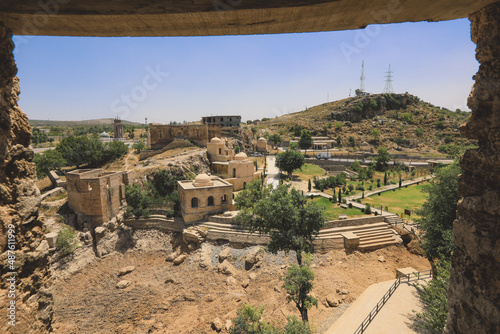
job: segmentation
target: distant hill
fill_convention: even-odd
[[[67,127],[84,126],[105,125],[109,125],[113,124],[114,118],[103,118],[99,119],[76,121],[68,121],[46,120],[39,120],[29,119],[30,125],[38,127],[45,126],[62,126]],[[138,126],[145,125],[142,123],[134,122],[123,120],[122,119],[122,123],[126,125],[131,125]]]
[[[472,143],[461,136],[458,129],[460,124],[465,123],[471,113],[459,110],[453,111],[435,106],[410,94],[371,94],[352,97],[311,107],[306,110],[247,124],[246,131],[256,128],[259,135],[278,133],[285,140],[291,139],[294,135],[294,129],[298,127],[309,130],[313,136],[327,136],[333,139],[338,139],[344,148],[352,146],[352,142],[357,147],[370,145],[375,151],[378,146],[384,146],[394,150],[402,150],[420,152],[435,152],[439,145],[450,144],[467,145]]]

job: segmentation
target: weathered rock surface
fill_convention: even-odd
[[[224,249],[224,250],[219,253],[218,257],[220,262],[222,262],[231,258],[231,249],[228,247]]]
[[[116,284],[116,288],[119,289],[124,289],[129,286],[131,285],[131,281],[126,280],[122,280],[120,281]]]
[[[7,261],[1,261],[0,295],[7,296],[7,279],[11,271],[16,272],[16,327],[10,326],[5,318],[0,323],[0,333],[46,333],[50,331],[53,311],[52,293],[48,293],[51,285],[50,273],[48,269],[48,257],[47,244],[42,242],[44,235],[43,223],[38,216],[38,210],[41,200],[40,192],[35,185],[36,175],[33,160],[34,155],[31,145],[31,129],[26,115],[22,112],[17,103],[20,92],[16,66],[13,55],[12,33],[0,21],[0,251],[5,259],[7,250],[16,250],[16,258],[14,268],[10,268]],[[0,309],[5,310],[11,298],[0,298]],[[15,235],[15,243],[7,247],[7,234]]]
[[[178,265],[184,262],[187,257],[188,257],[187,254],[182,254],[180,255],[173,260],[173,264],[176,265]]]
[[[460,164],[464,171],[459,178],[459,192],[463,199],[459,204],[457,212],[457,219],[454,223],[454,242],[456,247],[452,256],[452,262],[449,293],[449,313],[445,333],[491,333],[498,332],[500,325],[500,308],[498,298],[500,291],[500,228],[498,216],[500,216],[500,32],[500,3],[497,2],[471,15],[471,36],[476,45],[476,57],[481,65],[475,77],[475,83],[467,103],[472,111],[469,121],[460,130],[467,138],[478,140],[478,149],[468,150],[462,158]]]
[[[125,275],[135,270],[135,266],[126,266],[128,267],[124,267],[120,269],[118,275],[121,276]]]
[[[222,274],[231,276],[235,276],[236,270],[233,265],[226,260],[224,261],[218,265],[217,270],[218,268],[218,272],[222,273]]]
[[[211,324],[212,329],[213,329],[218,332],[220,332],[223,328],[223,323],[221,319],[217,317],[217,318],[214,319]]]

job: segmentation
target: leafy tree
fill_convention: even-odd
[[[298,143],[299,147],[300,148],[305,150],[305,151],[311,147],[312,147],[313,142],[311,133],[307,130],[303,130],[301,133],[301,135]]]
[[[402,116],[402,120],[407,123],[409,124],[413,124],[414,122],[413,114],[409,113],[403,113]]]
[[[240,153],[240,146],[235,146],[234,149],[234,153],[236,154]]]
[[[373,129],[371,132],[371,136],[372,136],[374,141],[377,142],[379,141],[381,133],[380,134],[380,130],[376,129]]]
[[[341,141],[341,136],[339,136],[341,135],[337,136],[336,141],[337,145],[340,146],[341,146],[342,140]]]
[[[251,127],[251,130],[254,137],[255,137],[256,134],[258,130],[256,127]]]
[[[299,137],[301,136],[302,128],[301,126],[297,125],[292,128],[292,132],[293,132],[295,137]]]
[[[298,143],[296,142],[291,142],[289,146],[289,149],[293,150],[297,150],[298,148]]]
[[[416,128],[415,130],[415,134],[419,137],[421,137],[423,134],[423,130],[420,128]]]
[[[302,252],[312,253],[314,250],[313,240],[320,230],[324,225],[325,219],[322,209],[313,202],[308,202],[306,198],[297,190],[292,188],[288,185],[279,185],[276,189],[266,188],[262,198],[254,204],[252,213],[249,209],[243,209],[237,217],[237,220],[244,225],[249,227],[250,230],[268,234],[270,238],[270,242],[267,247],[270,252],[274,254],[281,250],[286,252],[295,250],[297,261],[301,266],[302,262]]]
[[[450,274],[450,261],[440,261],[437,266],[437,277],[424,285],[415,285],[418,293],[423,304],[422,313],[417,313],[416,316],[419,321],[415,325],[429,332],[438,334],[443,332],[448,314],[448,290]]]
[[[265,333],[269,331],[270,329],[268,324],[261,322],[262,315],[264,310],[264,306],[262,306],[258,309],[257,309],[251,305],[243,304],[241,308],[237,312],[237,317],[233,321],[233,326],[229,329],[230,334],[256,334]]]
[[[246,188],[238,193],[234,200],[236,206],[239,210],[246,208],[248,209],[253,207],[255,203],[265,197],[269,196],[270,192],[270,187],[264,187],[261,180],[257,180],[247,184]]]
[[[301,317],[304,322],[308,322],[308,311],[313,305],[317,307],[318,303],[317,299],[309,295],[313,287],[313,281],[315,277],[314,273],[310,267],[310,259],[307,255],[304,261],[304,265],[299,266],[297,265],[293,265],[288,268],[287,274],[283,279],[283,287],[287,292],[287,302],[294,302],[300,313]]]
[[[446,259],[450,257],[454,247],[453,240],[453,223],[456,218],[457,204],[460,198],[458,191],[457,180],[461,170],[456,161],[449,166],[437,169],[435,177],[430,183],[424,186],[423,191],[428,193],[428,199],[416,213],[421,217],[419,221],[423,234],[423,239],[422,246],[426,254],[429,259],[439,258]]]
[[[149,210],[148,208],[150,195],[138,185],[134,184],[135,185],[126,185],[125,189],[125,193],[127,204],[127,215],[133,215],[137,218],[142,217],[149,217]]]
[[[49,139],[46,133],[37,128],[34,128],[32,132],[32,141],[34,144],[38,144],[48,142],[49,140]]]
[[[348,138],[349,145],[352,147],[356,147],[354,146],[356,145],[354,137],[350,136]]]
[[[338,198],[338,203],[341,203],[342,201],[341,189],[339,189]]]
[[[311,192],[312,187],[311,182],[311,181],[309,178],[308,183],[308,192]]]
[[[36,171],[38,179],[44,178],[51,170],[58,169],[61,167],[66,165],[66,160],[63,158],[61,153],[55,150],[47,150],[41,154],[35,154],[34,159],[36,166]]]
[[[96,165],[101,164],[106,162],[115,160],[121,157],[127,153],[128,153],[128,145],[120,141],[113,141],[111,142],[105,144],[107,145],[104,145],[104,150],[102,156],[101,161],[96,161],[91,164]]]
[[[64,159],[67,161],[68,165],[79,167],[81,165],[89,163],[91,155],[91,147],[94,146],[99,149],[99,153],[98,151],[99,159],[103,149],[101,142],[100,148],[97,144],[92,146],[91,140],[85,136],[79,137],[69,136],[62,139],[55,149],[60,152]]]
[[[390,156],[386,147],[379,147],[377,156],[374,158],[375,162],[375,167],[377,171],[385,171],[388,167],[388,163],[390,160]]]
[[[404,139],[401,137],[396,137],[394,140],[394,141],[397,145],[398,147],[402,145],[404,143]]]
[[[153,187],[154,191],[160,196],[165,196],[177,191],[177,184],[178,178],[172,174],[170,170],[162,169],[154,173],[149,176],[150,182]]]
[[[73,252],[77,247],[75,240],[76,233],[75,232],[72,228],[66,225],[58,232],[55,247],[65,255],[67,255]]]
[[[437,121],[435,124],[436,128],[439,129],[444,129],[445,127],[444,122],[442,121]]]
[[[277,155],[275,162],[275,166],[281,170],[286,172],[291,180],[293,171],[300,168],[304,165],[305,161],[304,156],[300,152],[293,150],[288,150],[284,152]]]
[[[141,140],[139,140],[134,143],[132,147],[135,151],[136,154],[138,154],[145,149],[145,143]]]
[[[276,146],[282,142],[282,139],[280,135],[278,134],[273,134],[269,137],[269,141],[273,143],[273,146]]]

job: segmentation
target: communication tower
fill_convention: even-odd
[[[385,79],[386,77],[385,84],[385,85],[383,93],[389,94],[393,93],[392,78],[393,78],[391,68],[389,64],[389,68],[387,72],[385,72],[386,74]]]
[[[360,90],[361,92],[365,92],[365,84],[364,67],[364,59],[362,62],[362,68],[360,80]]]

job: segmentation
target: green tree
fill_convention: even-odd
[[[378,143],[378,142],[380,138],[380,134],[381,136],[380,130],[376,129],[374,129],[371,131],[371,135],[373,138],[374,142]]]
[[[388,163],[390,160],[390,156],[386,147],[379,147],[377,154],[374,159],[375,161],[375,167],[377,171],[385,171],[388,167]]]
[[[251,130],[254,137],[255,137],[256,134],[258,130],[256,127],[251,127]]]
[[[421,137],[423,134],[423,130],[420,128],[416,128],[415,130],[415,134],[419,137]]]
[[[284,152],[277,155],[275,162],[275,166],[281,170],[287,173],[289,178],[292,178],[293,171],[300,168],[304,165],[305,161],[304,156],[300,152],[293,150],[288,150]]]
[[[288,185],[280,185],[275,189],[271,189],[266,187],[267,191],[253,206],[253,211],[246,209],[241,210],[237,220],[252,231],[268,234],[270,239],[267,249],[274,254],[281,250],[286,252],[295,251],[297,260],[300,266],[302,263],[302,252],[313,253],[314,249],[313,241],[321,228],[324,226],[325,218],[322,209],[313,202],[308,202],[306,198],[297,190],[292,188]]]
[[[311,147],[312,147],[313,142],[311,133],[307,130],[303,130],[301,133],[301,135],[298,144],[300,149],[304,149],[305,150],[304,155],[306,155],[306,151]]]
[[[240,146],[235,146],[234,149],[234,153],[236,154],[240,153]]]
[[[313,287],[313,281],[315,277],[314,273],[310,267],[310,257],[305,255],[304,264],[300,266],[296,265],[291,265],[288,269],[287,274],[283,279],[283,287],[287,292],[287,302],[294,302],[300,313],[301,317],[304,322],[308,322],[308,311],[313,305],[317,307],[318,303],[317,299],[309,295]]]
[[[394,141],[397,145],[398,147],[402,145],[404,143],[404,139],[401,137],[396,137],[394,140]]]
[[[453,223],[456,218],[457,204],[460,198],[457,185],[458,175],[462,172],[457,161],[448,166],[440,168],[436,170],[434,179],[428,184],[424,186],[423,191],[428,193],[428,199],[416,213],[421,217],[418,221],[423,232],[422,246],[428,258],[432,260],[436,258],[449,259],[454,247],[453,240]]]
[[[66,160],[63,158],[61,153],[56,150],[47,150],[40,154],[35,154],[33,162],[36,164],[36,169],[37,177],[40,179],[44,178],[51,170],[58,169],[66,165]]]
[[[44,143],[49,141],[49,139],[46,133],[37,128],[34,128],[32,132],[32,143],[37,144]]]
[[[282,139],[280,135],[278,134],[273,134],[269,137],[269,141],[273,143],[273,146],[278,146],[282,141]]]
[[[342,140],[340,134],[338,137],[337,135],[336,142],[339,147],[340,145],[341,147]]]
[[[73,252],[77,247],[75,240],[76,232],[69,226],[66,225],[58,232],[55,247],[65,255],[67,255]]]
[[[422,313],[417,313],[416,316],[419,321],[417,321],[416,326],[423,329],[428,332],[433,333],[442,333],[444,329],[448,313],[448,290],[450,274],[450,261],[440,261],[437,266],[437,276],[427,284],[421,285],[416,284],[417,292],[423,304]]]
[[[146,191],[142,189],[139,185],[135,184],[133,185],[126,185],[125,189],[125,193],[127,204],[127,215],[133,215],[137,218],[142,217],[149,217],[149,202],[150,194]]]
[[[229,329],[230,334],[256,334],[265,333],[266,330],[269,330],[269,325],[261,321],[262,315],[264,310],[264,306],[262,306],[258,309],[248,304],[243,304],[241,308],[237,310],[237,317],[233,319],[233,326]]]
[[[254,204],[263,198],[269,196],[270,192],[270,186],[264,187],[261,180],[256,180],[247,185],[245,189],[239,192],[237,196],[235,197],[234,202],[237,208],[241,210],[245,208],[248,209],[253,208]]]
[[[343,127],[343,123],[339,121],[338,120],[335,124],[335,130],[337,131],[341,131]]]
[[[293,150],[297,150],[298,148],[298,143],[296,142],[291,142],[289,146],[289,149]]]
[[[104,163],[118,159],[124,155],[128,153],[128,145],[123,142],[119,141],[111,141],[113,142],[105,143],[103,153],[101,157],[101,160],[97,159],[95,161],[88,163],[94,166],[102,165]],[[100,146],[98,145],[95,149],[96,149]]]
[[[349,145],[352,147],[355,147],[356,145],[354,137],[350,136],[348,138]]]
[[[139,140],[135,142],[132,147],[135,151],[136,154],[138,154],[145,149],[145,143],[141,140]]]
[[[387,171],[385,171],[384,176],[384,186],[388,184],[388,178]]]
[[[299,137],[301,136],[302,128],[301,126],[297,125],[292,128],[292,132],[293,132],[295,137]]]
[[[312,184],[311,186],[311,181],[309,178],[308,183],[308,192],[311,192]]]

